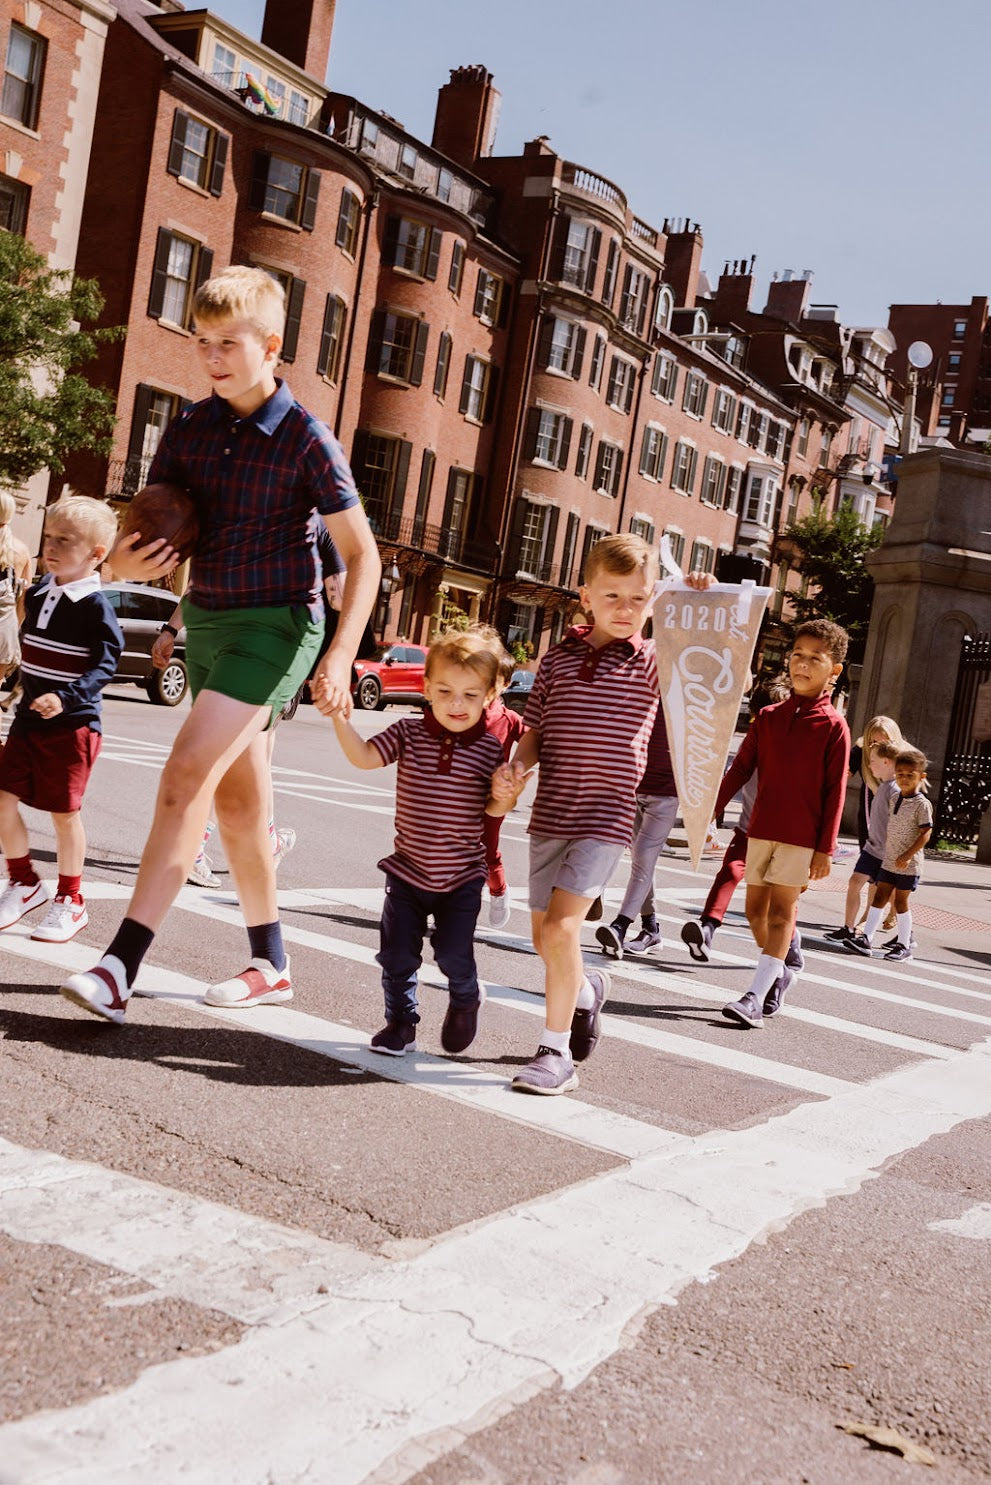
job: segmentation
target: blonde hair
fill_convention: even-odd
[[[603,537],[592,546],[586,558],[583,582],[587,584],[599,571],[625,575],[642,568],[648,574],[651,570],[656,577],[659,572],[659,559],[652,547],[640,537],[632,533]]]
[[[95,545],[103,545],[108,552],[115,541],[118,527],[116,514],[106,502],[92,497],[71,493],[62,496],[45,509],[45,527],[57,526],[66,527],[78,532]]]
[[[15,555],[15,539],[10,528],[10,523],[16,512],[16,501],[11,493],[4,491],[0,491],[0,569],[12,566]]]
[[[425,664],[425,674],[429,679],[438,665],[445,664],[458,666],[472,670],[484,684],[487,692],[494,691],[498,681],[502,656],[505,652],[498,634],[487,626],[479,626],[465,630],[447,629],[430,643]]]
[[[193,302],[193,314],[196,319],[209,322],[227,319],[243,319],[248,321],[264,341],[273,335],[282,340],[285,324],[285,295],[282,285],[263,269],[244,265],[232,265],[203,283],[196,291]]]
[[[877,791],[879,783],[870,766],[870,742],[874,732],[883,732],[889,742],[893,743],[897,749],[909,746],[896,721],[886,715],[878,715],[871,719],[865,727],[858,744],[861,748],[861,776],[868,789],[873,793]]]

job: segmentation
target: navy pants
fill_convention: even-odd
[[[478,998],[479,990],[473,943],[474,932],[480,908],[483,883],[481,878],[446,893],[416,887],[390,873],[386,873],[385,900],[380,928],[380,951],[376,958],[381,967],[386,1017],[388,1023],[417,1023],[417,973],[422,962],[422,948],[432,915],[435,925],[429,937],[437,967],[447,979],[452,1003],[472,1006]]]

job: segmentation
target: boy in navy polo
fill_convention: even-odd
[[[43,554],[47,575],[27,591],[21,638],[21,699],[5,746],[0,751],[0,839],[6,854],[9,882],[0,896],[0,931],[49,902],[48,891],[36,873],[29,851],[29,839],[17,803],[51,813],[56,839],[58,882],[48,913],[30,935],[36,940],[66,943],[85,927],[89,920],[80,885],[87,844],[80,812],[84,792],[102,741],[101,704],[103,686],[113,677],[124,644],[119,625],[102,590],[98,571],[117,534],[117,519],[106,502],[68,493],[46,510]]]
[[[485,815],[505,812],[490,800],[491,775],[503,762],[502,743],[486,728],[485,707],[495,697],[502,646],[494,631],[447,631],[429,646],[423,691],[431,709],[421,716],[403,718],[367,741],[339,714],[333,724],[346,757],[357,768],[370,769],[397,762],[395,851],[377,864],[387,874],[378,959],[383,971],[386,1025],[371,1038],[371,1050],[396,1058],[416,1049],[417,977],[430,916],[435,922],[430,941],[438,967],[449,981],[450,999],[441,1030],[441,1047],[450,1054],[464,1052],[474,1040],[482,994],[475,964],[473,938],[487,872],[482,828]]]
[[[181,485],[195,498],[201,533],[182,604],[193,705],[163,769],[153,820],[127,916],[97,967],[64,981],[62,995],[102,1018],[121,1024],[140,963],[196,857],[214,795],[218,822],[248,930],[250,962],[245,971],[207,991],[210,1004],[241,1007],[291,999],[292,989],[277,910],[274,864],[268,837],[268,758],[264,734],[307,675],[319,649],[323,626],[320,572],[309,516],[316,508],[350,574],[337,632],[310,685],[319,708],[329,714],[350,710],[350,666],[378,591],[381,564],[343,452],[328,428],[299,405],[276,375],[285,315],[283,288],[261,269],[234,266],[202,285],[194,297],[195,349],[213,394],[180,414],[167,429],[152,464],[148,480]],[[178,556],[161,539],[147,543],[136,533],[118,543],[111,560],[118,577],[148,581],[174,570]]]
[[[714,812],[717,817],[757,769],[757,793],[749,826],[745,873],[747,918],[761,956],[746,994],[723,1009],[725,1017],[755,1029],[777,1012],[804,963],[785,965],[794,932],[799,897],[810,881],[828,877],[844,802],[850,745],[848,724],[831,706],[830,696],[849,646],[846,631],[827,619],[814,619],[797,626],[787,665],[792,694],[786,701],[764,708],[752,723],[719,789]]]

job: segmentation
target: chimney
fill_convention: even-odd
[[[719,279],[713,305],[713,316],[721,320],[733,320],[735,316],[749,312],[754,279],[753,274],[755,257],[727,262]]]
[[[492,155],[502,95],[493,86],[493,76],[480,64],[450,70],[450,81],[439,89],[432,141],[432,147],[462,164],[471,167],[478,159]]]
[[[703,245],[702,233],[698,224],[685,219],[674,221],[665,221],[663,230],[666,235],[664,279],[673,291],[676,307],[694,308],[697,300]]]
[[[328,68],[336,0],[266,0],[261,39],[262,43],[321,83],[325,81]]]
[[[807,269],[801,278],[794,277],[791,270],[785,270],[780,280],[776,278],[769,286],[767,303],[763,313],[775,319],[797,323],[805,316],[811,289],[811,272]]]

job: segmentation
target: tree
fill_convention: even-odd
[[[862,653],[866,639],[873,599],[873,581],[865,565],[865,555],[880,544],[882,532],[879,528],[869,529],[864,526],[849,502],[844,502],[833,517],[826,517],[819,508],[786,529],[784,536],[798,552],[802,575],[807,581],[806,595],[789,597],[799,623],[813,617],[824,617],[842,625],[851,636],[851,658],[856,660]]]
[[[123,329],[83,329],[97,320],[104,300],[95,281],[76,279],[67,271],[49,268],[43,256],[20,236],[0,230],[0,485],[19,485],[45,467],[60,473],[70,450],[86,450],[101,454],[109,451],[114,415],[114,399],[107,390],[93,386],[73,369],[95,357],[100,344],[123,335]]]

